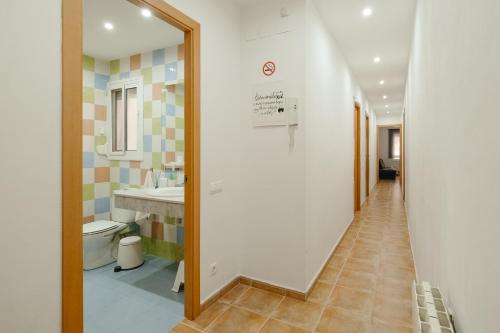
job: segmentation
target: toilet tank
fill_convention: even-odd
[[[132,210],[117,208],[115,207],[114,198],[115,200],[114,194],[111,199],[112,215],[111,217],[113,221],[117,222],[126,223],[130,223],[135,222],[136,214],[136,212]]]

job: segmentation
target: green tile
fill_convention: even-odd
[[[184,257],[183,246],[177,244],[159,240],[152,239],[149,237],[142,236],[143,244],[143,248],[146,253],[161,257],[168,260],[181,261]]]
[[[185,96],[181,95],[176,94],[176,105],[179,106],[184,106],[184,97]]]
[[[88,87],[84,87],[83,90],[83,102],[86,103],[94,103],[95,99],[94,90],[94,88]]]
[[[144,68],[146,69],[142,69],[141,74],[142,72],[143,80],[143,84],[152,84],[152,68]]]
[[[110,73],[113,74],[118,74],[120,71],[120,61],[119,59],[115,59],[110,62]]]
[[[162,169],[161,168],[162,154],[161,152],[153,152],[152,155],[152,165],[153,169],[158,170]]]
[[[83,66],[85,70],[94,72],[95,70],[95,59],[92,57],[85,55],[83,57]]]
[[[176,140],[175,144],[176,146],[176,152],[183,152],[184,150],[184,140]]]
[[[97,135],[99,136],[95,136],[94,141],[95,139],[95,146],[102,145],[104,145],[106,142],[106,136],[104,135]]]
[[[110,162],[110,166],[113,167],[120,167],[120,161],[118,160],[111,160]]]
[[[94,184],[84,184],[83,187],[83,200],[85,201],[94,199]]]
[[[146,119],[152,118],[152,101],[145,101],[143,105],[143,117]]]
[[[113,192],[116,190],[119,190],[120,188],[120,183],[118,183],[112,182],[110,185],[110,195],[114,193]]]
[[[173,217],[169,216],[165,216],[164,219],[164,223],[173,225],[174,223],[175,225],[176,219]]]
[[[182,118],[176,117],[176,124],[175,128],[178,129],[184,129],[184,118]]]
[[[153,118],[152,121],[152,134],[155,135],[161,135],[161,118]]]

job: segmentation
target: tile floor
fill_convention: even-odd
[[[113,273],[115,263],[90,271],[84,271],[84,333],[135,333],[139,332],[158,333],[165,333],[184,319],[184,293],[175,293],[170,290],[174,282],[178,264],[155,256],[146,256],[146,264],[135,270]]]
[[[230,333],[262,332],[283,333],[319,332],[338,333],[394,333],[411,333],[411,283],[415,276],[406,219],[399,184],[393,181],[381,181],[363,207],[361,212],[357,213],[353,222],[306,302],[282,296],[241,284],[236,286],[223,297],[204,312],[194,321],[185,320],[172,329],[170,333],[193,333],[197,332]]]

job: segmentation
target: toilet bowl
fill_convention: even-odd
[[[117,256],[117,250],[120,238],[119,234],[125,230],[129,224],[135,222],[136,212],[130,210],[115,208],[114,203],[114,196],[111,200],[112,214],[112,220],[100,220],[89,223],[83,225],[83,266],[84,270],[91,270],[111,263],[115,261]]]

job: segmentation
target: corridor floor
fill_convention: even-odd
[[[188,333],[203,332],[226,333],[266,332],[279,333],[283,332],[298,333],[302,332],[355,333],[374,333],[411,332],[411,284],[415,275],[406,220],[399,183],[392,181],[381,181],[372,193],[360,212],[356,214],[353,222],[316,284],[306,302],[240,284],[236,286],[204,312],[194,321],[185,321],[174,328],[171,333]]]

